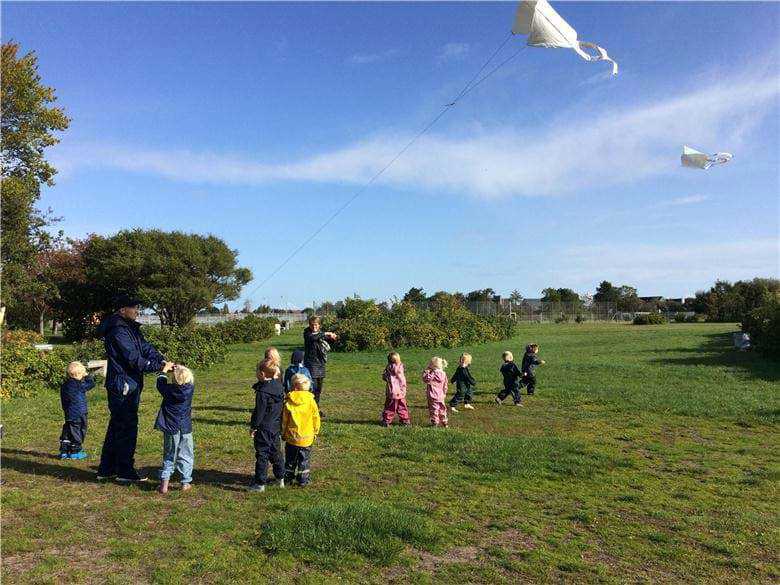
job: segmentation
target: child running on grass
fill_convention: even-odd
[[[291,389],[291,381],[294,376],[299,373],[306,376],[313,383],[313,379],[310,372],[307,367],[303,365],[304,355],[304,351],[299,349],[293,352],[291,359],[291,363],[284,373],[283,384],[285,392],[289,392]]]
[[[282,437],[286,444],[285,449],[285,480],[289,486],[295,480],[301,488],[310,482],[310,460],[311,446],[320,430],[321,421],[318,407],[311,389],[311,382],[305,375],[297,374],[292,378],[292,390],[286,395],[282,417]]]
[[[472,356],[467,353],[463,353],[460,358],[459,365],[450,381],[456,384],[456,392],[450,403],[451,411],[458,412],[457,408],[461,402],[464,402],[464,409],[474,410],[472,403],[474,386],[476,385],[476,381],[471,374],[469,368],[472,361]]]
[[[280,447],[280,436],[284,398],[284,388],[278,378],[279,369],[271,358],[267,358],[258,364],[256,374],[258,382],[252,386],[255,391],[255,404],[250,423],[250,435],[254,441],[256,461],[253,481],[247,489],[253,492],[264,492],[268,481],[267,469],[270,460],[278,487],[284,487],[284,460]]]
[[[407,388],[404,367],[399,354],[396,352],[391,352],[388,356],[388,364],[383,373],[382,377],[386,384],[386,399],[384,409],[382,413],[381,420],[383,426],[389,427],[397,414],[401,423],[407,426],[411,425],[406,398]]]
[[[526,346],[526,351],[522,361],[521,372],[522,370],[523,377],[521,381],[521,386],[525,385],[527,388],[527,395],[534,395],[536,384],[536,378],[534,373],[535,369],[538,365],[544,365],[546,361],[538,359],[539,346],[535,342]]]
[[[93,376],[88,376],[85,366],[81,362],[73,361],[67,367],[67,379],[62,385],[60,389],[61,404],[65,418],[60,438],[60,459],[85,459],[87,454],[82,448],[83,443],[86,436],[88,411],[86,396],[86,392],[94,388],[95,384]]]
[[[157,388],[162,397],[162,401],[155,423],[155,428],[163,432],[163,457],[160,477],[161,483],[158,490],[162,495],[168,492],[170,479],[176,468],[181,476],[181,489],[187,492],[191,487],[194,458],[194,448],[191,415],[194,386],[194,376],[188,368],[178,365],[170,365],[173,369],[173,383],[169,383],[165,373],[158,375]],[[168,371],[167,364],[162,372]]]
[[[447,407],[445,401],[446,395],[448,388],[448,380],[444,370],[447,366],[447,362],[443,358],[436,356],[431,359],[422,376],[422,380],[426,385],[426,389],[429,417],[432,426],[448,427],[447,412]]]
[[[503,379],[504,387],[495,398],[496,403],[500,405],[503,404],[503,400],[511,393],[514,401],[514,406],[522,406],[520,391],[520,381],[522,377],[522,373],[514,361],[513,355],[511,351],[505,351],[502,356],[504,362],[500,369]]]

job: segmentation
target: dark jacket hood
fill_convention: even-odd
[[[254,390],[280,399],[284,399],[284,388],[278,380],[275,379],[271,380],[259,381],[252,386]]]
[[[103,319],[97,329],[97,331],[100,337],[104,337],[108,332],[115,327],[131,327],[135,324],[136,325],[138,324],[127,320],[117,313],[112,313],[112,314]]]
[[[291,364],[293,365],[297,365],[303,363],[304,359],[304,355],[305,355],[303,350],[298,349],[293,352],[291,360]]]

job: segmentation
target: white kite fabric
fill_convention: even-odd
[[[733,154],[725,152],[720,152],[710,155],[704,153],[696,150],[686,145],[683,148],[683,153],[681,157],[682,166],[706,170],[713,166],[728,163],[733,158]]]
[[[546,0],[523,0],[519,4],[512,33],[528,35],[527,45],[548,48],[567,48],[572,49],[585,60],[592,61],[606,61],[612,63],[612,75],[618,75],[618,64],[610,58],[605,49],[593,43],[578,40],[576,30],[567,23],[552,7]]]

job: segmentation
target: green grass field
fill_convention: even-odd
[[[105,391],[95,390],[90,398],[89,460],[63,463],[56,458],[61,418],[58,394],[9,402],[3,406],[2,566],[4,582],[314,583],[347,582],[397,583],[640,582],[778,582],[778,414],[780,410],[780,364],[731,350],[730,325],[678,324],[653,327],[594,325],[525,325],[515,340],[467,348],[474,356],[472,371],[478,381],[475,411],[451,414],[449,429],[428,429],[420,372],[431,355],[442,354],[454,367],[461,350],[404,350],[413,427],[384,429],[377,424],[384,397],[384,353],[332,354],[322,406],[327,417],[313,452],[313,482],[308,488],[270,489],[264,495],[245,492],[253,467],[253,451],[247,425],[253,403],[253,371],[265,344],[235,346],[226,364],[196,374],[195,425],[196,466],[194,490],[161,496],[154,491],[158,482],[132,487],[95,483],[94,472],[107,418]],[[537,341],[547,365],[539,368],[539,391],[521,408],[494,405],[502,349],[512,349],[518,358],[529,341]],[[137,465],[156,474],[161,454],[161,434],[151,428],[159,402],[151,377],[143,397]],[[300,340],[299,329],[273,341],[287,359]]]

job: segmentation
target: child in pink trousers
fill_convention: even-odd
[[[391,352],[388,356],[388,364],[382,376],[386,383],[386,399],[384,409],[382,413],[381,422],[383,426],[389,427],[397,414],[401,423],[407,426],[411,424],[406,398],[407,388],[404,367],[399,354],[396,352]]]
[[[430,422],[432,426],[448,427],[447,412],[445,401],[448,388],[448,379],[444,370],[447,366],[447,361],[440,357],[433,357],[424,371],[422,377],[423,382],[426,384],[426,390]]]

